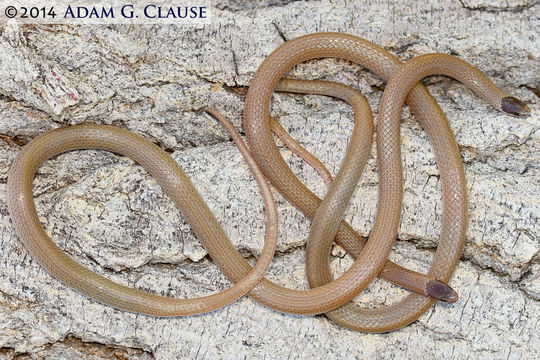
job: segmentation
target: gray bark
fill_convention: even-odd
[[[443,358],[516,359],[539,358],[540,280],[540,122],[538,104],[540,78],[538,28],[540,7],[536,1],[467,1],[404,5],[383,1],[263,1],[246,4],[242,1],[215,1],[211,26],[21,26],[13,22],[1,29],[0,48],[0,359],[18,356],[22,358],[161,359],[184,358]],[[341,328],[322,316],[292,316],[275,312],[246,297],[222,309],[201,316],[163,319],[122,312],[89,299],[52,278],[28,253],[13,231],[5,203],[7,172],[21,145],[49,129],[86,122],[112,124],[137,132],[168,151],[186,171],[240,252],[251,260],[259,254],[264,236],[263,206],[254,180],[223,129],[202,110],[208,105],[223,111],[240,129],[245,91],[262,60],[284,41],[316,31],[338,31],[359,35],[384,47],[403,60],[431,52],[455,54],[483,71],[501,88],[529,104],[533,113],[527,119],[513,118],[497,112],[462,85],[448,78],[432,77],[425,82],[449,118],[462,153],[468,182],[470,218],[464,255],[450,284],[461,295],[457,304],[437,304],[414,324],[389,334],[363,334]],[[128,159],[100,151],[79,151],[58,156],[41,167],[34,187],[37,209],[46,229],[56,243],[80,263],[120,283],[175,297],[194,297],[222,290],[231,284],[212,262],[177,209],[145,171]],[[403,112],[402,130],[405,179],[404,213],[391,259],[410,268],[425,271],[436,248],[441,228],[441,195],[438,171],[429,141],[408,109]],[[324,97],[275,94],[272,111],[289,132],[336,173],[352,129],[353,112],[345,103]],[[289,287],[307,288],[304,271],[304,247],[311,223],[278,195],[281,243],[267,277]],[[376,112],[381,95],[382,80],[357,66],[333,58],[304,63],[291,72],[293,76],[341,81],[361,89]],[[369,162],[346,217],[363,236],[368,236],[375,215],[377,168],[373,157]],[[372,304],[390,304],[407,292],[377,279],[356,301]],[[299,178],[318,194],[324,195],[324,184],[310,168],[284,148],[282,152]],[[331,261],[337,275],[351,265],[351,259],[336,247]]]

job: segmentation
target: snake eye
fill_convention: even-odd
[[[503,111],[511,115],[523,117],[529,116],[530,112],[529,108],[523,102],[518,99],[514,97],[509,96],[502,98],[501,103],[501,107]]]

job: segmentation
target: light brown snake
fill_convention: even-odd
[[[458,295],[447,285],[459,260],[465,239],[467,212],[465,181],[459,151],[447,122],[438,105],[419,81],[425,76],[439,74],[450,76],[464,83],[496,108],[516,116],[526,116],[529,110],[522,102],[505,94],[480,72],[465,62],[451,56],[439,54],[420,56],[403,65],[387,51],[361,38],[337,33],[319,33],[301,37],[283,44],[264,61],[253,78],[246,100],[244,124],[249,145],[249,151],[232,126],[217,111],[209,110],[227,129],[248,163],[260,187],[267,215],[265,244],[256,266],[252,268],[234,248],[215,218],[180,167],[160,148],[139,136],[122,129],[100,125],[79,125],[55,130],[38,137],[24,147],[11,167],[8,180],[8,207],[16,232],[37,261],[57,278],[92,298],[117,308],[158,316],[173,316],[195,314],[217,309],[246,294],[272,308],[289,313],[304,314],[325,313],[339,324],[354,329],[371,332],[389,331],[411,323],[430,307],[436,300],[455,301]],[[92,272],[68,257],[43,230],[36,213],[32,192],[32,183],[38,168],[47,159],[66,151],[90,148],[107,150],[130,157],[147,169],[179,207],[212,258],[235,284],[223,292],[196,299],[173,299],[122,286]],[[402,178],[400,144],[400,116],[405,100],[412,109],[433,145],[440,171],[443,191],[443,224],[440,244],[428,273],[423,276],[386,260],[398,231],[402,197]],[[321,57],[343,58],[357,63],[374,72],[388,82],[382,99],[377,122],[377,157],[379,172],[378,203],[374,226],[367,244],[342,218],[368,157],[373,130],[370,108],[364,98],[353,88],[333,83],[318,81],[280,80],[285,73],[300,62]],[[322,94],[340,98],[352,104],[355,114],[355,127],[341,168],[333,181],[324,166],[297,144],[269,114],[271,97],[274,90],[292,92]],[[313,220],[307,247],[307,273],[311,290],[285,289],[263,277],[275,250],[278,230],[276,209],[265,177],[292,203]],[[329,187],[328,193],[322,201],[300,182],[285,163],[274,141],[271,130],[275,132],[284,142],[318,170]],[[350,303],[377,275],[414,291],[399,302],[378,309],[369,309]],[[343,275],[334,280],[329,267],[330,250],[335,239],[356,261]]]

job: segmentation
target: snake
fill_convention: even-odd
[[[420,56],[403,64],[386,50],[360,37],[338,33],[317,33],[299,37],[281,45],[264,60],[253,77],[245,101],[244,124],[247,146],[229,121],[217,110],[207,109],[208,113],[218,119],[226,129],[245,159],[259,186],[267,216],[265,244],[256,264],[253,268],[235,248],[185,173],[173,159],[156,145],[129,131],[105,125],[85,124],[57,129],[39,136],[23,147],[10,168],[7,187],[8,209],[17,234],[34,258],[55,277],[91,298],[119,309],[156,316],[181,316],[208,312],[226,305],[246,294],[272,309],[293,314],[325,314],[340,325],[365,332],[387,332],[412,323],[437,300],[452,302],[457,300],[457,294],[448,284],[459,260],[464,245],[467,219],[467,205],[464,173],[458,148],[447,120],[435,101],[420,82],[423,77],[435,74],[447,75],[465,84],[497,109],[514,116],[526,116],[530,111],[523,102],[506,94],[473,66],[453,56],[438,54]],[[37,216],[32,191],[32,183],[38,168],[45,160],[67,151],[88,148],[106,150],[129,157],[144,167],[176,204],[211,257],[235,284],[222,292],[195,299],[176,299],[120,285],[85,268],[62,251],[45,232]],[[440,172],[443,194],[443,219],[441,239],[427,275],[412,271],[387,260],[398,232],[403,190],[400,145],[400,116],[404,102],[411,108],[433,145]],[[269,113],[273,91],[321,94],[343,99],[353,107],[355,119],[353,134],[340,170],[334,180],[320,162],[294,141]],[[371,110],[365,98],[356,90],[342,84],[324,81],[307,81],[281,78],[294,66],[307,60],[325,57],[340,58],[354,62],[372,71],[387,82],[377,118],[378,201],[374,224],[367,242],[342,219],[368,156],[374,129]],[[306,249],[306,268],[310,289],[289,289],[264,277],[276,248],[278,233],[277,212],[268,183],[313,221]],[[414,291],[399,302],[380,308],[363,308],[351,301],[378,276]],[[328,194],[321,200],[299,181],[285,162],[275,142],[273,133],[317,170],[328,187]],[[334,240],[355,258],[353,265],[335,280],[329,267],[330,251]]]

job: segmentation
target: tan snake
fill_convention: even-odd
[[[25,146],[11,167],[8,180],[8,207],[15,229],[29,251],[51,274],[92,298],[121,309],[159,316],[174,316],[207,312],[225,305],[247,293],[265,305],[284,312],[307,314],[325,313],[335,321],[347,327],[365,331],[388,331],[415,321],[437,299],[454,302],[457,296],[447,285],[461,254],[466,226],[466,201],[464,177],[459,152],[445,118],[437,105],[421,84],[414,85],[423,77],[435,73],[449,75],[463,82],[497,108],[514,115],[527,116],[528,108],[518,100],[507,96],[472,66],[453,57],[437,54],[420,57],[402,65],[389,53],[373,44],[355,36],[332,33],[321,33],[301,37],[286,43],[274,51],[259,68],[250,86],[246,101],[244,125],[254,162],[239,136],[228,122],[217,112],[208,110],[224,124],[247,161],[261,189],[267,214],[265,246],[256,265],[253,269],[234,248],[212,214],[183,171],[168,155],[146,140],[125,130],[101,125],[81,125],[55,130],[38,137]],[[221,293],[197,299],[172,299],[122,286],[93,273],[68,257],[45,233],[36,213],[32,192],[32,182],[38,168],[46,159],[69,150],[88,148],[103,149],[128,156],[146,168],[179,207],[212,258],[236,284]],[[322,202],[297,179],[283,160],[271,136],[271,127],[291,148],[296,145],[269,115],[270,98],[279,82],[279,91],[324,94],[344,99],[354,107],[356,123],[354,133],[341,169],[333,182],[327,177],[329,193]],[[399,119],[403,103],[408,93],[407,102],[427,132],[434,147],[441,173],[444,202],[442,239],[428,274],[422,275],[403,268],[386,260],[396,236],[401,209],[402,183],[399,137]],[[367,244],[341,219],[369,154],[372,131],[371,112],[364,98],[347,86],[326,82],[280,81],[281,77],[297,63],[318,57],[339,57],[359,63],[389,82],[383,96],[377,124],[379,176],[379,198],[375,223]],[[277,239],[277,215],[270,191],[257,165],[272,184],[290,201],[313,220],[307,251],[307,267],[310,290],[286,289],[262,277],[274,253]],[[382,309],[363,309],[349,302],[378,275],[416,292],[397,303]],[[333,281],[329,266],[330,247],[334,239],[356,258],[353,266]],[[298,153],[307,159],[310,154],[298,148]],[[321,174],[328,173],[312,159]]]

